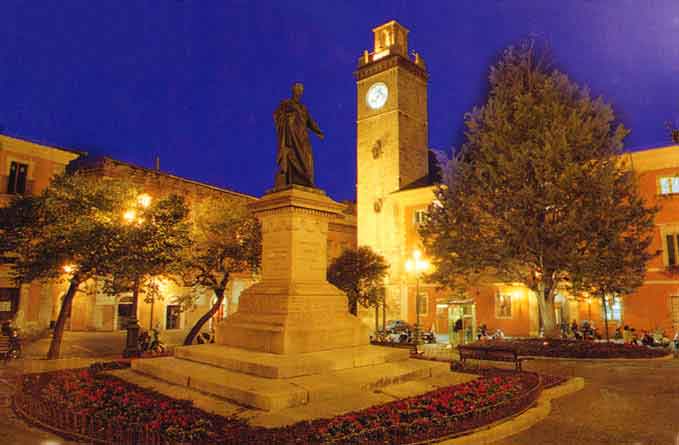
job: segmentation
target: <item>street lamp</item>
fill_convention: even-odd
[[[418,348],[421,341],[420,310],[420,301],[419,282],[420,274],[429,268],[429,263],[427,260],[421,259],[421,252],[417,249],[413,251],[412,257],[405,262],[406,272],[415,274],[416,282],[416,296],[415,300],[416,308],[416,320],[414,342],[414,346],[415,352],[418,352]]]
[[[134,280],[133,289],[132,313],[126,327],[126,345],[123,354],[126,357],[134,357],[139,355],[138,341],[140,328],[137,317],[140,282],[139,276]],[[136,207],[126,210],[123,214],[123,221],[127,224],[135,224],[139,227],[145,220],[138,216],[141,210],[148,208],[151,202],[151,196],[145,193],[138,195],[136,203]]]

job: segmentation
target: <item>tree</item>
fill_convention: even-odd
[[[126,204],[136,194],[132,187],[121,181],[105,180],[80,174],[57,176],[40,196],[16,197],[7,208],[0,209],[0,236],[3,240],[0,252],[13,265],[12,274],[17,284],[67,278],[68,288],[63,297],[48,354],[48,359],[58,358],[66,320],[70,314],[73,299],[81,284],[96,276],[108,274],[117,255],[122,254],[124,245],[121,235],[121,218]]]
[[[593,225],[586,228],[596,237],[594,243],[590,244],[591,252],[585,254],[584,259],[570,275],[574,291],[585,291],[599,298],[602,303],[606,340],[609,340],[607,305],[609,296],[621,296],[629,294],[642,285],[647,262],[661,252],[651,253],[648,249],[651,244],[654,225],[654,216],[657,211],[657,206],[646,210],[639,196],[637,181],[632,171],[620,170],[608,176],[613,184],[604,184],[603,188],[595,192],[598,204],[594,210],[600,213],[599,219],[595,215],[587,221]]]
[[[216,299],[211,307],[193,326],[184,341],[185,346],[191,344],[206,322],[214,316],[223,302],[226,288],[233,273],[245,272],[254,273],[258,271],[261,263],[261,228],[259,222],[247,209],[244,205],[228,198],[211,198],[194,207],[194,222],[192,230],[192,243],[184,251],[178,272],[182,277],[185,285],[190,287],[201,286],[212,290]],[[190,295],[188,300],[182,301],[182,306],[191,305],[196,298]]]
[[[171,272],[181,260],[183,250],[190,244],[188,217],[189,210],[182,198],[176,195],[170,195],[164,198],[155,200],[146,194],[140,194],[135,201],[129,203],[124,212],[124,223],[120,227],[122,251],[112,257],[110,271],[104,278],[104,292],[116,295],[122,292],[132,292],[132,319],[129,323],[125,355],[129,356],[138,354],[136,333],[139,329],[136,318],[140,293],[147,288],[152,292],[155,285],[154,278]]]
[[[489,277],[514,282],[522,282],[536,293],[545,335],[558,336],[558,328],[555,322],[554,299],[558,286],[568,282],[572,274],[581,272],[594,262],[594,257],[614,253],[600,238],[606,234],[613,240],[641,237],[632,248],[642,247],[648,233],[646,223],[655,210],[646,208],[629,181],[632,177],[620,156],[623,140],[629,131],[616,122],[612,109],[601,99],[592,99],[587,89],[579,87],[564,74],[551,67],[545,52],[536,48],[533,42],[525,42],[519,46],[507,49],[490,73],[490,90],[487,102],[466,115],[466,140],[445,177],[445,184],[436,191],[436,199],[430,207],[430,220],[422,226],[421,233],[436,268],[431,278],[442,284],[456,288],[462,281],[481,281]],[[601,203],[613,195],[629,206],[625,219],[618,220],[617,207]],[[642,275],[646,267],[643,255],[632,255],[629,270]]]
[[[347,249],[338,257],[333,260],[327,270],[327,277],[328,281],[346,293],[348,300],[348,309],[351,314],[357,315],[359,303],[364,307],[377,306],[380,302],[381,289],[389,267],[384,258],[367,246],[363,246],[356,249]]]

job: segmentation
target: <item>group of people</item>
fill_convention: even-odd
[[[616,338],[622,339],[624,343],[628,344],[643,345],[653,347],[659,346],[664,347],[670,346],[670,340],[665,334],[665,332],[661,332],[651,333],[650,331],[642,330],[640,335],[637,334],[636,329],[632,328],[625,324],[621,331],[619,327],[616,330]],[[679,340],[679,332],[678,330],[674,337],[674,344],[676,349]]]
[[[601,335],[593,324],[595,323],[585,320],[580,327],[575,319],[569,326],[565,321],[561,325],[562,338],[565,339],[573,338],[577,340],[588,340],[601,339]]]
[[[502,330],[498,328],[492,334],[484,323],[478,327],[477,338],[479,340],[483,340],[504,339],[505,335]]]

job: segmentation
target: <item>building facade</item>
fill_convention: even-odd
[[[69,163],[85,153],[40,144],[0,134],[0,206],[5,206],[16,196],[27,196],[39,194],[48,186],[52,177],[63,172]],[[55,302],[64,291],[59,283],[31,283],[18,286],[13,280],[10,274],[11,268],[10,264],[0,264],[0,321],[13,319],[18,326],[29,332],[44,330],[55,317],[52,310]]]

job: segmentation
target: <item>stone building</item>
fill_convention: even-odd
[[[40,144],[0,134],[0,206],[6,206],[16,195],[32,195],[41,193],[49,184],[52,177],[63,172],[69,163],[85,153],[72,150]],[[17,325],[28,332],[46,329],[54,318],[52,308],[62,292],[58,283],[33,283],[16,286],[10,275],[10,264],[0,264],[0,320],[14,319]]]
[[[371,52],[366,50],[358,61],[358,67],[354,74],[357,86],[357,244],[370,246],[389,260],[390,270],[385,285],[388,319],[402,319],[414,324],[416,317],[416,287],[420,292],[419,316],[424,329],[433,329],[440,333],[449,331],[451,324],[451,302],[458,298],[449,291],[418,279],[404,268],[406,262],[421,245],[418,229],[434,199],[434,185],[428,170],[427,69],[421,55],[409,51],[408,30],[394,20],[373,29],[374,44]],[[645,284],[633,295],[612,299],[608,313],[612,330],[616,325],[629,324],[639,329],[661,329],[668,333],[679,328],[679,181],[679,145],[637,151],[626,155],[640,179],[641,193],[649,204],[659,204],[662,208],[656,219],[656,233],[650,251],[662,250],[663,254],[650,262]],[[540,325],[535,295],[520,283],[496,282],[469,289],[466,296],[474,305],[474,316],[477,325],[484,323],[491,329],[499,328],[509,335],[537,335]],[[591,299],[576,299],[564,291],[556,295],[556,321],[589,320],[601,328],[603,317],[601,302]],[[373,311],[360,308],[359,316],[372,325]]]

